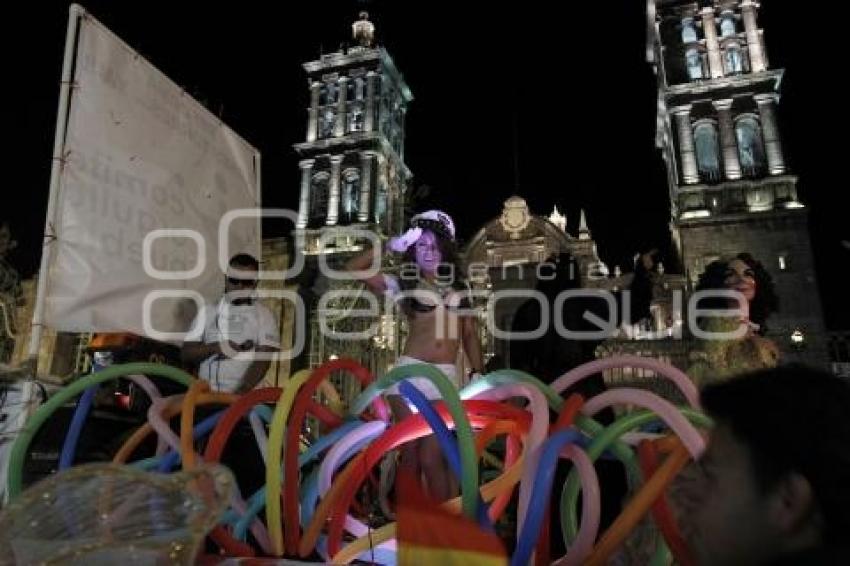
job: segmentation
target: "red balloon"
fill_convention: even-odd
[[[476,437],[476,448],[481,447],[482,451],[491,440],[501,434],[507,434],[505,460],[503,469],[506,470],[515,463],[521,453],[521,447],[520,436],[528,431],[527,427],[523,429],[514,421],[494,420],[484,427]],[[508,491],[497,496],[490,505],[487,516],[494,522],[501,516],[511,499],[513,491]]]
[[[337,496],[330,504],[330,523],[328,533],[328,551],[330,556],[334,556],[340,549],[344,519],[351,502],[369,470],[378,463],[385,453],[404,443],[431,433],[430,427],[421,415],[417,413],[408,417],[389,429],[366,449],[363,462],[352,461],[349,466],[356,466],[350,474],[341,479],[347,480],[333,495],[330,491],[325,497]],[[531,415],[526,411],[497,402],[469,400],[461,402],[469,415],[470,424],[475,428],[482,428],[495,418],[506,420],[515,420],[523,426],[530,426]],[[443,401],[434,402],[434,407],[450,429],[454,424],[453,419]],[[321,517],[318,508],[314,520],[325,520],[328,516]]]
[[[353,359],[340,358],[325,363],[314,370],[309,378],[297,392],[287,426],[284,459],[284,477],[283,494],[285,547],[290,554],[296,554],[300,539],[299,506],[298,502],[299,472],[297,459],[299,451],[299,439],[308,405],[313,401],[313,395],[320,385],[333,371],[348,371],[365,386],[375,379],[372,373]],[[376,413],[386,421],[389,417],[387,406],[382,397],[378,397],[372,404]]]
[[[253,390],[242,396],[225,411],[211,434],[204,453],[204,462],[219,462],[225,446],[233,430],[238,422],[258,404],[276,402],[282,392],[281,388],[265,388]],[[230,531],[222,526],[217,526],[209,535],[229,556],[255,556],[254,549],[249,545],[236,539],[231,535]],[[248,548],[251,554],[244,554]]]
[[[277,402],[282,392],[281,388],[264,388],[253,390],[245,394],[225,410],[211,434],[204,453],[204,460],[208,462],[219,462],[227,442],[238,422],[242,419],[256,406],[260,404]],[[218,527],[210,533],[211,538],[230,556],[246,556],[246,549],[251,549],[250,556],[254,556],[253,550],[250,545],[233,538],[229,530],[223,527]],[[316,415],[323,423],[333,426],[342,422],[340,417],[323,406],[313,402],[310,406],[310,412]],[[322,411],[314,411],[317,407]]]
[[[695,566],[696,563],[684,538],[681,534],[676,523],[672,512],[668,504],[665,490],[652,506],[652,515],[677,563],[686,566]],[[645,478],[651,477],[659,466],[657,444],[651,441],[645,440],[638,444],[637,451],[642,472]]]
[[[573,393],[563,404],[555,424],[549,433],[554,433],[572,426],[575,419],[585,402],[584,397],[577,393]]]

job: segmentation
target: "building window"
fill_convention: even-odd
[[[781,271],[785,271],[788,269],[787,256],[784,254],[780,254],[778,257],[778,266],[780,270]]]
[[[320,91],[320,105],[327,105],[336,104],[337,100],[338,88],[335,82],[331,82],[325,84]]]
[[[399,104],[396,91],[389,91],[384,97],[381,114],[381,131],[387,139],[391,139],[393,135],[393,131],[396,126],[395,119]]]
[[[760,124],[757,119],[751,116],[739,117],[735,124],[735,129],[740,163],[743,176],[751,177],[758,177],[763,175],[765,170],[765,154]]]
[[[708,182],[716,181],[720,180],[720,165],[717,130],[713,122],[703,121],[695,126],[694,131],[694,142],[699,175],[702,180]]]
[[[360,192],[360,173],[355,169],[346,169],[342,174],[342,190],[340,212],[340,219],[346,223],[356,222],[359,210]]]
[[[333,107],[329,106],[321,110],[320,129],[319,137],[324,138],[331,137],[334,132],[336,117],[336,113]]]
[[[743,72],[743,55],[740,47],[737,43],[732,43],[727,46],[724,52],[724,60],[725,74],[739,74]]]
[[[320,172],[313,176],[311,184],[310,205],[310,213],[309,218],[310,224],[314,226],[323,224],[327,214],[329,194],[329,174],[326,172]]]
[[[724,11],[721,15],[720,25],[721,37],[728,37],[736,35],[736,28],[735,24],[734,15],[731,11]]]
[[[354,80],[354,96],[356,100],[363,100],[365,97],[365,81],[363,77],[356,77]]]
[[[350,106],[347,116],[347,130],[350,132],[356,132],[363,131],[364,125],[364,115],[362,103],[357,103]]]
[[[682,39],[683,43],[692,43],[698,41],[697,33],[693,18],[688,17],[682,19]]]
[[[696,48],[691,48],[686,51],[686,59],[688,75],[691,80],[696,80],[704,78],[702,63],[702,59],[699,52]]]

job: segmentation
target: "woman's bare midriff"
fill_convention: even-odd
[[[415,312],[408,319],[409,331],[407,340],[403,354],[429,363],[440,364],[454,364],[460,344],[461,326],[459,317],[447,311],[440,306],[432,311],[425,313]],[[438,325],[442,326],[442,333],[438,332]]]

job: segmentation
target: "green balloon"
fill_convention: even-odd
[[[658,536],[655,551],[649,562],[649,566],[667,566],[672,563],[673,558],[671,553],[662,536]]]
[[[142,374],[166,378],[188,387],[196,379],[187,373],[177,368],[161,364],[145,363],[130,363],[112,366],[80,378],[57,392],[29,418],[16,439],[10,454],[7,485],[10,500],[18,496],[22,490],[22,475],[24,460],[30,444],[35,435],[46,420],[62,405],[91,386],[129,375]]]
[[[593,432],[594,438],[587,450],[587,454],[591,461],[596,461],[605,450],[611,447],[614,455],[626,465],[630,478],[640,478],[640,471],[636,464],[633,451],[620,441],[621,446],[626,446],[627,456],[617,449],[618,439],[624,434],[638,427],[653,421],[659,418],[653,411],[641,410],[621,417],[609,426],[602,428],[594,421],[590,428],[600,428]],[[577,535],[578,529],[576,506],[580,485],[578,474],[574,468],[570,473],[562,491],[560,506],[563,538],[566,546],[570,546]],[[689,420],[698,426],[707,427],[713,426],[711,419],[697,410],[687,407],[680,407],[682,414]],[[583,431],[588,424],[582,417],[577,424]]]
[[[465,398],[473,396],[493,386],[515,383],[528,383],[534,385],[544,394],[550,408],[559,413],[565,400],[552,388],[531,375],[521,371],[509,369],[504,369],[492,372],[469,384],[463,390]],[[630,480],[636,485],[640,477],[640,470],[630,447],[617,439],[610,447],[615,456],[625,464]],[[576,419],[576,425],[581,430],[593,438],[605,428],[592,418],[579,414]]]
[[[469,384],[464,388],[463,393],[465,398],[471,397],[492,387],[505,384],[522,383],[530,384],[538,388],[544,395],[550,408],[559,413],[565,400],[550,386],[531,375],[518,370],[502,369],[490,373]],[[617,439],[610,445],[610,449],[618,459],[624,463],[631,485],[637,485],[640,479],[640,469],[633,452],[629,446]],[[576,426],[590,437],[595,437],[603,431],[604,427],[592,418],[579,414],[576,418]]]
[[[396,367],[374,382],[355,399],[350,410],[352,416],[360,415],[373,400],[385,390],[397,382],[410,377],[426,377],[434,383],[454,420],[462,466],[461,486],[462,508],[466,516],[474,520],[477,512],[478,479],[478,466],[472,429],[455,386],[440,370],[430,364],[423,363]]]
[[[463,389],[464,397],[467,398],[473,397],[479,393],[496,386],[501,385],[519,383],[523,383],[532,385],[542,392],[550,408],[555,411],[559,411],[564,401],[559,394],[552,389],[549,385],[542,382],[530,374],[518,370],[508,369],[500,369],[483,376],[470,383]]]

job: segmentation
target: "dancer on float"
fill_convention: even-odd
[[[388,241],[384,253],[403,253],[404,262],[398,276],[381,273],[362,279],[369,289],[377,295],[390,297],[400,306],[408,322],[408,337],[402,355],[396,362],[396,366],[425,363],[438,367],[457,387],[462,384],[455,368],[461,346],[471,366],[471,374],[483,372],[483,361],[476,320],[472,313],[468,288],[461,278],[457,262],[454,223],[448,215],[438,210],[432,210],[413,216],[409,231]],[[441,501],[457,494],[457,482],[451,473],[435,436],[429,436],[403,446],[400,455],[399,469],[421,478],[431,496]],[[387,398],[396,420],[401,420],[412,413],[412,408],[403,400],[396,385],[387,391]],[[348,261],[347,270],[361,273],[381,258],[376,257],[382,250],[370,249]],[[411,382],[430,400],[439,399],[441,394],[427,378],[410,378]]]
[[[709,264],[700,276],[696,291],[726,290],[735,291],[744,298],[740,301],[726,297],[708,298],[699,301],[699,309],[738,309],[741,317],[703,317],[698,322],[700,329],[712,333],[732,333],[742,325],[746,325],[746,332],[736,339],[717,340],[705,339],[698,341],[698,346],[691,354],[691,365],[687,372],[698,385],[724,379],[744,372],[775,367],[779,359],[779,349],[773,341],[764,337],[766,333],[766,321],[770,314],[778,310],[779,304],[771,276],[761,263],[748,253],[740,253],[734,257],[717,260]]]

